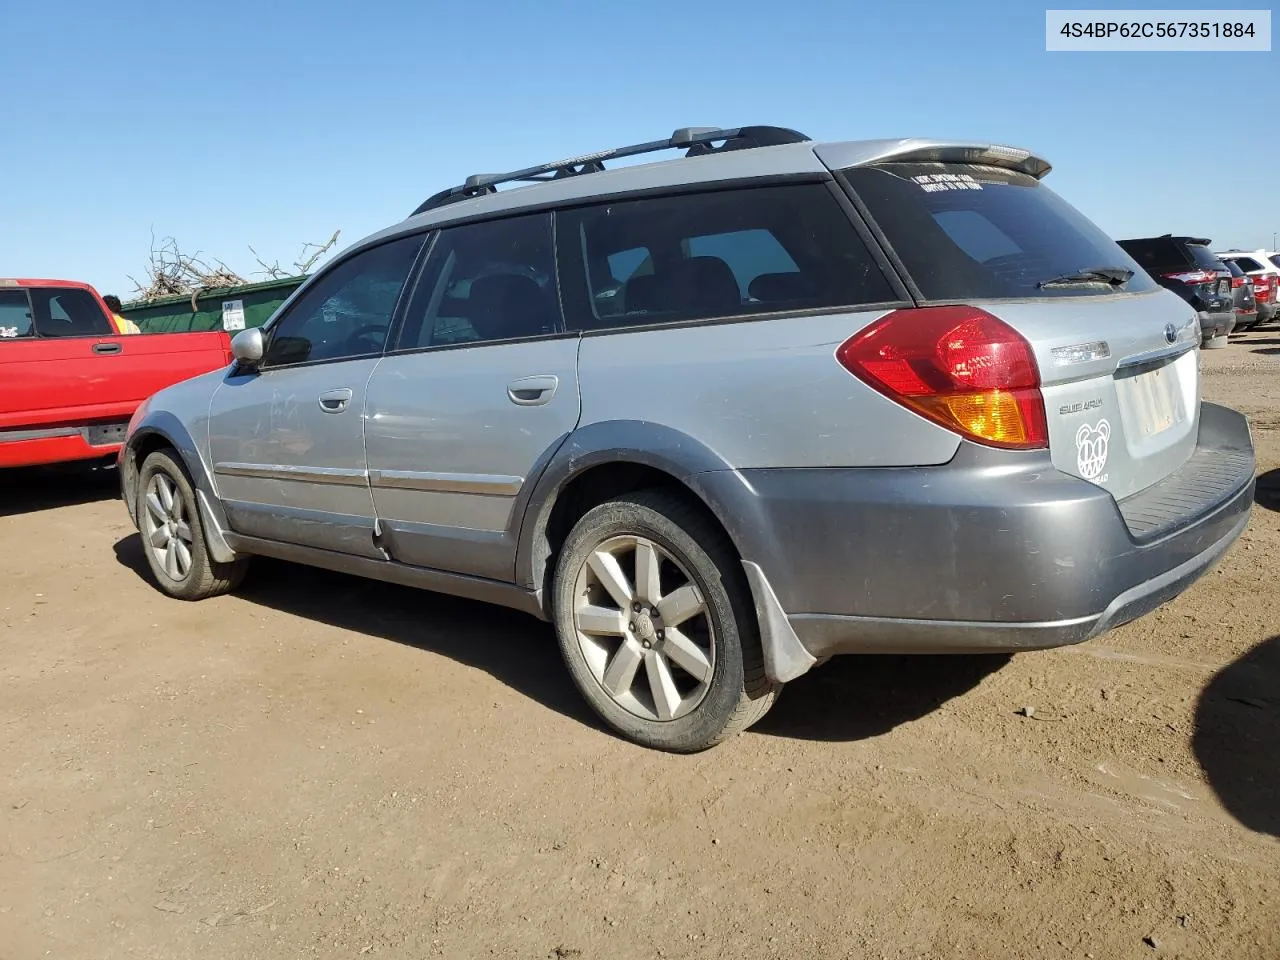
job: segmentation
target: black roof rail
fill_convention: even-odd
[[[603,161],[672,149],[686,149],[686,158],[736,150],[809,141],[810,137],[789,128],[757,125],[733,128],[697,127],[679,128],[667,139],[620,147],[500,174],[479,174],[468,177],[463,184],[443,190],[431,196],[416,208],[411,216],[452,203],[478,196],[495,193],[498,184],[521,181],[537,182],[599,172],[605,169]]]

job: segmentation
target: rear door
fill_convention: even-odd
[[[1186,461],[1196,445],[1199,418],[1198,319],[1187,303],[1157,285],[1136,261],[1092,223],[1033,177],[994,167],[947,163],[891,163],[851,168],[845,175],[921,291],[922,301],[976,304],[1015,328],[1035,349],[1048,421],[1051,457],[1059,469],[1105,487],[1119,500],[1159,481]],[[1124,283],[1069,278],[1097,267],[1133,271]]]
[[[581,408],[577,371],[578,338],[564,332],[560,312],[550,214],[541,213],[443,229],[433,244],[394,349],[381,361],[368,386],[365,439],[372,492],[386,547],[396,561],[504,581],[511,581],[521,515],[514,510],[520,494],[533,481],[578,422]]]

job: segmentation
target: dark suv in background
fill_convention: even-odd
[[[1225,346],[1235,323],[1235,308],[1231,273],[1223,262],[1211,251],[1209,239],[1167,235],[1161,237],[1120,240],[1119,245],[1161,285],[1178,294],[1196,310],[1200,321],[1204,346],[1214,348]]]

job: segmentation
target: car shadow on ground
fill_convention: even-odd
[[[953,698],[963,695],[1009,662],[1009,654],[975,656],[843,656],[835,658],[788,685],[770,713],[752,729],[758,733],[775,736],[818,741],[854,741],[882,735],[900,725],[924,717]]]
[[[1255,483],[1255,501],[1258,505],[1268,509],[1280,511],[1280,468],[1265,472],[1257,477]]]
[[[1252,349],[1252,352],[1259,355],[1273,356],[1280,355],[1280,347],[1264,347],[1262,348]]]
[[[1224,807],[1242,824],[1253,830],[1280,838],[1280,635],[1261,643],[1216,674],[1203,691],[1197,704],[1193,748],[1210,784]]]
[[[0,517],[17,515],[117,498],[120,494],[118,475],[114,467],[95,463],[78,463],[46,467],[17,468],[0,470]]]
[[[433,652],[486,672],[509,687],[551,709],[598,730],[606,729],[573,687],[550,626],[524,614],[491,605],[274,560],[255,557],[252,570],[235,597],[263,607]],[[839,657],[787,686],[777,705],[753,730],[766,735],[825,741],[850,741],[880,735],[903,723],[923,717],[951,698],[961,695],[1009,661],[1009,656],[894,657]],[[135,532],[115,543],[117,561],[152,585],[140,538]]]
[[[571,684],[550,626],[522,613],[500,607],[266,558],[254,558],[248,577],[234,595],[239,599],[273,610],[436,653],[484,671],[511,688],[545,706],[600,730],[604,728]],[[153,585],[139,535],[131,534],[115,544],[116,560]]]

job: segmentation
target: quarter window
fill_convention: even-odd
[[[859,235],[825,185],[763,187],[619,202],[558,213],[557,235],[566,275],[576,277],[572,296],[565,295],[575,329],[592,329],[882,303],[898,299]]]
[[[34,336],[34,329],[31,308],[26,292],[22,290],[0,290],[0,340],[27,338]]]
[[[511,340],[555,333],[561,329],[550,214],[531,214],[443,229],[433,245],[397,345],[398,349]]]
[[[327,271],[272,328],[264,366],[277,366],[309,362],[329,361],[377,355],[382,352],[397,301],[423,240],[420,235],[389,242],[350,257]]]

